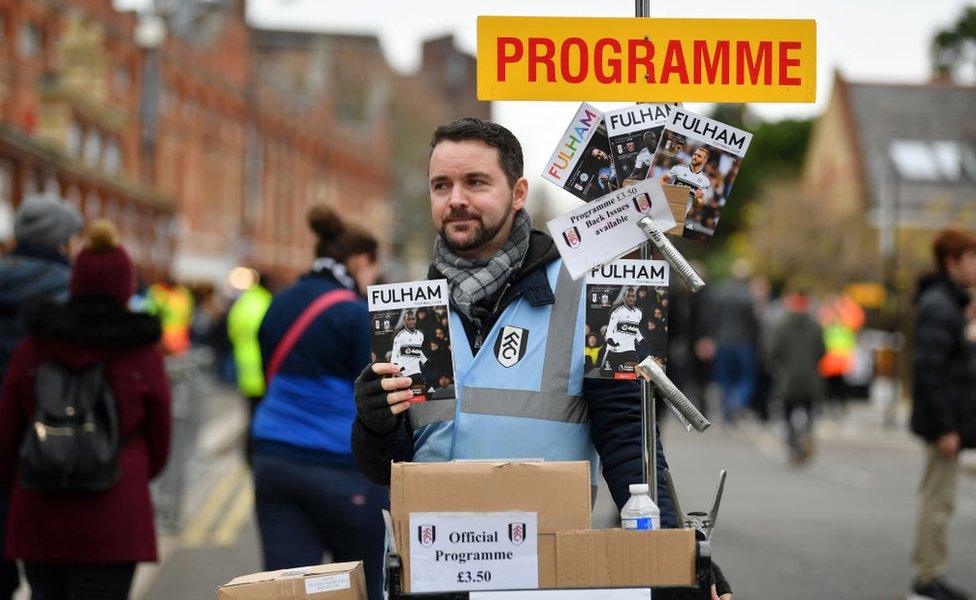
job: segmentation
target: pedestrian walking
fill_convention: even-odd
[[[22,312],[25,308],[45,299],[63,301],[67,299],[70,275],[70,261],[83,227],[83,221],[79,211],[56,195],[34,194],[26,197],[19,205],[14,220],[15,247],[11,254],[0,259],[0,379],[6,372],[14,349],[27,332]],[[19,586],[19,575],[16,564],[11,560],[3,560],[3,540],[7,519],[9,490],[0,486],[0,600],[9,600]]]
[[[782,401],[784,417],[787,429],[787,441],[792,464],[801,465],[809,459],[813,450],[813,430],[815,407],[821,402],[823,395],[823,383],[818,370],[819,363],[825,352],[822,328],[809,312],[809,297],[800,291],[786,295],[785,301],[786,313],[779,318],[772,330],[769,357],[772,372],[774,396]]]
[[[254,413],[265,392],[265,383],[261,353],[258,337],[259,328],[272,301],[272,295],[267,286],[265,276],[259,276],[257,281],[251,287],[244,291],[231,307],[226,320],[227,336],[233,348],[237,386],[248,407],[248,432],[245,444],[245,452],[249,461],[252,443],[250,431]]]
[[[582,317],[583,281],[572,281],[550,236],[533,228],[525,206],[529,183],[523,175],[522,145],[511,132],[498,124],[475,118],[463,118],[438,128],[433,136],[429,166],[431,213],[438,233],[428,279],[448,279],[457,397],[412,404],[412,378],[402,376],[402,365],[383,361],[365,368],[356,383],[357,418],[353,432],[353,448],[358,465],[375,482],[389,484],[392,460],[437,461],[536,457],[551,460],[590,460],[592,484],[602,474],[619,509],[629,497],[629,485],[643,481],[640,387],[636,381],[583,378],[585,323]],[[668,465],[659,441],[658,448],[660,522],[672,528],[679,524],[662,475]],[[516,363],[502,363],[496,342],[506,326],[524,331]],[[727,583],[717,570],[722,599],[732,597]]]
[[[267,390],[254,415],[252,466],[254,475],[257,516],[266,570],[274,570],[320,563],[327,550],[335,561],[364,560],[369,599],[382,599],[382,556],[384,528],[380,510],[387,506],[387,492],[364,477],[354,464],[349,440],[355,415],[353,380],[370,360],[369,311],[358,293],[374,282],[378,273],[377,242],[372,236],[343,222],[333,210],[316,206],[307,217],[317,240],[312,271],[274,296],[259,330],[261,352],[266,371]]]
[[[22,559],[34,600],[88,599],[118,600],[127,598],[137,562],[157,560],[156,535],[148,482],[164,467],[169,448],[170,422],[170,393],[162,358],[156,347],[162,337],[158,318],[131,312],[125,307],[135,288],[135,270],[112,225],[105,220],[91,224],[86,247],[78,256],[71,272],[69,301],[64,304],[40,302],[27,318],[29,334],[14,352],[0,398],[0,478],[12,488],[6,542],[6,557]]]
[[[918,599],[951,600],[967,598],[966,594],[952,588],[943,578],[948,566],[947,532],[948,522],[954,510],[961,449],[976,448],[976,373],[973,368],[972,346],[966,337],[967,308],[973,300],[966,289],[976,286],[976,234],[959,230],[945,230],[936,235],[932,246],[938,273],[920,280],[915,301],[914,350],[911,363],[913,378],[911,428],[926,442],[926,464],[919,490],[919,503],[913,556],[915,577],[912,590]]]
[[[717,283],[709,295],[706,316],[708,323],[707,329],[711,342],[714,346],[714,378],[720,389],[723,417],[726,424],[735,424],[749,405],[756,389],[758,373],[758,347],[759,325],[752,293],[748,281],[751,270],[749,263],[742,258],[733,263],[730,278]]]

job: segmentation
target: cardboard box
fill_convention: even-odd
[[[562,588],[669,586],[695,585],[695,542],[694,531],[689,529],[669,529],[650,531],[612,530],[563,531],[556,534],[556,559],[557,563],[556,586]]]
[[[677,235],[681,235],[683,231],[686,214],[689,195],[689,190],[686,186],[670,185],[664,184],[662,187],[670,209],[677,225],[665,233]]]
[[[297,600],[301,599],[330,600],[366,600],[366,592],[363,562],[352,562],[321,565],[258,573],[239,577],[219,587],[217,591],[218,600]]]
[[[589,462],[489,461],[463,461],[444,463],[393,463],[391,477],[391,512],[398,551],[403,562],[403,583],[405,592],[409,592],[410,573],[409,540],[409,513],[414,512],[489,512],[518,511],[537,512],[538,518],[539,587],[556,587],[556,531],[587,529],[591,524],[590,471]]]

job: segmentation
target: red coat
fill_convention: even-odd
[[[0,480],[11,489],[5,556],[29,561],[68,563],[107,563],[153,561],[157,558],[154,518],[148,483],[163,468],[169,451],[170,431],[170,391],[161,355],[153,346],[160,336],[158,320],[152,317],[124,312],[121,307],[100,303],[74,301],[56,310],[39,310],[31,325],[33,334],[20,343],[12,358],[0,398]],[[116,484],[105,492],[49,493],[22,489],[17,478],[19,447],[34,410],[36,367],[52,358],[77,368],[104,361],[107,379],[115,397],[119,422],[119,437],[123,445],[118,454],[120,477]]]

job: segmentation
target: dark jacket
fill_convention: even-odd
[[[353,383],[357,375],[369,362],[369,316],[365,301],[337,303],[317,316],[301,336],[281,364],[276,376],[267,383],[266,393],[255,414],[252,432],[256,450],[292,459],[324,463],[352,463],[350,443],[352,425],[355,418]],[[258,336],[265,369],[286,333],[307,307],[323,294],[345,288],[329,271],[305,275],[291,286],[276,294],[261,324]]]
[[[165,465],[170,443],[170,391],[161,355],[155,348],[162,334],[157,318],[128,312],[111,300],[74,300],[65,305],[43,304],[28,319],[30,334],[15,350],[0,398],[0,479],[12,489],[6,538],[6,556],[41,562],[102,563],[153,561],[157,556],[155,530],[149,482]],[[17,478],[19,447],[34,410],[36,374],[38,366],[53,359],[79,369],[102,362],[116,402],[121,446],[117,456],[121,476],[113,487],[104,492],[50,493],[22,489]]]
[[[912,359],[913,381],[913,405],[911,425],[913,431],[927,441],[932,442],[943,434],[955,431],[961,434],[963,447],[976,448],[976,376],[973,369],[971,345],[964,336],[966,322],[965,309],[969,301],[969,295],[944,276],[921,279],[915,303],[916,315],[914,330],[914,353]]]
[[[5,372],[15,347],[27,332],[21,313],[22,308],[34,301],[46,298],[61,301],[67,299],[70,274],[70,266],[67,260],[55,249],[41,247],[20,246],[8,256],[0,259],[0,377]]]
[[[803,400],[818,401],[822,399],[823,391],[823,382],[818,370],[818,364],[825,352],[825,346],[822,328],[810,314],[790,311],[781,316],[773,330],[770,351],[770,359],[776,394],[786,401]]]
[[[747,282],[730,278],[715,284],[706,297],[705,309],[700,314],[704,320],[703,329],[712,337],[718,346],[732,346],[746,344],[754,346],[758,341],[759,324],[756,313],[754,300]]]
[[[629,497],[629,484],[642,482],[643,476],[640,384],[634,381],[584,379],[583,392],[588,404],[591,438],[601,458],[604,475],[616,505],[621,508]],[[533,303],[550,304],[556,301],[544,268],[560,256],[551,238],[540,231],[533,231],[527,253],[520,270],[510,278],[501,298],[490,298],[485,304],[491,307],[498,306],[481,330],[460,313],[466,340],[474,352],[482,333],[489,330],[507,305],[522,297]],[[371,480],[384,485],[390,484],[390,461],[410,461],[413,455],[413,441],[408,419],[401,418],[399,428],[388,437],[376,437],[358,421],[354,424],[352,441],[353,453],[360,468]],[[659,438],[657,452],[659,461],[658,502],[664,526],[677,527],[677,518],[662,475],[667,464]],[[443,277],[432,266],[427,276],[434,279]],[[454,344],[465,343],[455,332]]]

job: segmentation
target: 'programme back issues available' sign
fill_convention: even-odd
[[[478,17],[477,90],[478,100],[510,100],[688,102],[787,102],[808,103],[816,101],[816,22],[812,20],[772,19],[692,19],[482,16]]]
[[[409,513],[410,587],[412,593],[475,590],[538,589],[538,540],[537,512],[429,512],[431,513]]]
[[[645,179],[635,185],[626,187],[579,207],[547,222],[547,226],[568,271],[573,279],[577,279],[596,267],[628,253],[647,241],[647,237],[636,223],[645,216],[649,216],[661,231],[667,231],[675,226],[676,222],[672,214],[660,183]]]

